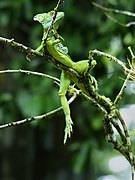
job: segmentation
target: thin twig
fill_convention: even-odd
[[[125,73],[129,73],[133,74],[133,71],[132,70],[127,68],[124,62],[123,62],[117,58],[111,55],[100,51],[95,49],[96,50],[93,50],[89,51],[89,58],[93,57],[93,55],[102,56],[106,57],[107,58],[120,65],[124,71]]]
[[[5,73],[24,73],[30,75],[28,74],[35,75],[48,78],[54,81],[54,83],[56,83],[59,87],[60,80],[57,78],[50,75],[38,72],[26,70],[18,69],[20,70],[13,70],[7,69],[9,70],[2,70],[1,69],[0,74]],[[71,88],[72,89],[73,89],[74,92],[78,94],[79,94],[78,88],[77,90],[75,87],[71,86],[69,86],[69,92]]]
[[[117,108],[115,112],[117,116],[120,121],[123,128],[124,133],[125,133],[127,144],[128,150],[130,161],[132,172],[132,180],[134,180],[134,169],[135,171],[134,158],[133,153],[132,146],[130,138],[129,133],[127,129],[126,125],[123,118],[122,117],[119,111],[118,112]]]
[[[95,2],[92,3],[92,4],[97,7],[103,10],[103,11],[112,12],[120,14],[123,14],[129,16],[135,17],[135,13],[129,12],[130,11],[126,11],[115,9],[105,7]]]
[[[129,45],[128,49],[131,55],[131,62],[129,59],[128,62],[130,69],[134,72],[130,75],[130,79],[134,81],[131,82],[135,83],[135,56],[130,46]]]
[[[55,81],[60,82],[60,80],[58,78],[51,76],[50,75],[38,72],[26,70],[18,69],[20,70],[13,70],[7,69],[9,70],[2,70],[1,69],[0,74],[5,73],[21,73],[19,72],[24,73],[25,73],[29,75],[30,74],[39,76],[48,78]]]
[[[120,90],[120,91],[116,97],[114,101],[114,104],[118,104],[119,101],[122,97],[122,93],[123,95],[124,90],[126,87],[127,82],[129,79],[131,75],[130,72],[127,76],[127,77],[122,86]]]
[[[46,41],[50,33],[53,28],[53,25],[57,15],[57,11],[59,6],[61,2],[61,0],[58,0],[58,2],[55,8],[54,7],[54,12],[53,16],[50,27],[48,29],[46,33],[46,35],[44,39],[43,38],[44,43],[44,47],[46,43]]]
[[[127,24],[121,23],[117,20],[110,16],[107,12],[111,12],[119,14],[121,14],[129,16],[135,17],[135,13],[130,12],[128,11],[124,11],[116,9],[109,8],[105,7],[100,4],[98,4],[95,2],[92,3],[92,4],[97,7],[101,9],[102,11],[103,9],[103,11],[107,17],[116,23],[120,24],[121,26],[128,27],[132,25],[135,25],[135,24],[134,20],[133,22],[125,23]]]
[[[109,15],[108,13],[104,12],[106,16],[114,22],[124,27],[130,27],[131,25],[135,25],[135,24],[134,20],[133,22],[131,22],[125,24],[120,22],[114,18]]]
[[[32,117],[23,119],[23,120],[16,121],[9,123],[1,125],[0,124],[0,129],[2,129],[10,127],[19,125],[24,124],[28,122],[33,122],[31,121],[39,120],[45,118],[46,118],[53,115],[57,113],[63,109],[64,108],[60,107],[47,113],[42,115]],[[68,103],[70,104],[74,101],[78,94],[77,93],[73,93],[75,94],[69,99]]]
[[[8,44],[12,46],[22,52],[28,54],[30,54],[41,57],[42,58],[45,56],[40,52],[35,51],[35,50],[28,47],[20,43],[16,42],[13,38],[9,39],[2,37],[0,37],[0,42],[3,42]]]

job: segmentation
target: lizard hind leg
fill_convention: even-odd
[[[64,72],[62,72],[60,80],[60,85],[59,94],[61,102],[61,106],[62,105],[65,116],[66,123],[65,130],[64,141],[64,145],[66,142],[68,137],[71,137],[72,127],[73,122],[72,121],[70,114],[70,110],[68,102],[66,96],[67,91],[70,84],[70,80]]]

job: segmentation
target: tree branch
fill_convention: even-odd
[[[16,48],[20,51],[24,53],[29,56],[39,57],[45,60],[49,59],[56,68],[66,71],[71,78],[72,79],[76,79],[76,83],[78,81],[81,86],[83,86],[87,93],[86,94],[85,98],[93,103],[100,111],[104,113],[105,118],[104,125],[105,130],[108,137],[108,142],[109,140],[109,136],[110,138],[115,149],[116,149],[126,157],[129,161],[131,163],[132,169],[134,169],[133,158],[131,154],[132,154],[132,148],[128,132],[123,120],[118,112],[119,112],[112,101],[107,97],[100,95],[96,89],[94,88],[92,79],[88,74],[84,75],[80,74],[76,71],[75,70],[64,65],[60,63],[52,57],[46,52],[44,53],[46,54],[38,53],[34,50],[14,41],[14,39],[8,40],[10,39],[2,38],[0,37],[0,42],[5,42]],[[132,69],[128,69],[125,65],[125,64],[115,57],[112,56],[103,52],[101,52],[97,50],[94,50],[89,52],[89,58],[90,62],[92,60],[94,55],[103,56],[107,58],[108,58],[121,66],[126,74],[129,73],[132,75],[133,73]],[[54,114],[62,109],[62,107],[50,112],[43,115],[37,116],[31,118],[27,118],[23,120],[3,125],[0,126],[1,129],[4,128],[17,125],[23,124],[27,122],[32,122],[30,121],[41,119],[45,117],[47,117]],[[122,142],[119,143],[116,136],[116,142],[113,136],[113,129],[112,131],[113,126],[115,127],[119,134]],[[117,117],[120,121],[123,127],[125,135],[123,139],[123,134],[118,124],[114,122],[114,120],[115,122]],[[29,71],[25,70],[13,70],[15,73],[15,71],[27,73],[29,74]],[[120,93],[117,97],[115,102],[118,102],[120,95],[121,97],[121,91]],[[125,147],[125,138],[129,140],[127,140],[127,144]],[[75,98],[78,94],[77,91],[79,90],[75,91]],[[7,70],[8,73],[12,70]],[[129,151],[128,153],[127,149],[127,146]],[[31,74],[35,74],[33,73],[30,71]],[[123,93],[123,88],[122,91]]]
[[[116,9],[108,8],[101,5],[95,2],[92,3],[92,4],[97,7],[103,10],[103,11],[112,12],[120,14],[123,14],[129,16],[135,17],[135,13],[130,12],[128,11],[124,11]]]
[[[60,80],[58,78],[51,76],[50,75],[38,72],[26,70],[18,69],[20,70],[13,70],[7,69],[9,70],[0,70],[0,74],[5,73],[24,73],[29,75],[30,74],[39,76],[48,78],[55,81],[60,82]]]
[[[89,51],[89,59],[93,58],[94,55],[101,56],[103,56],[107,58],[120,65],[124,71],[125,74],[131,73],[131,75],[134,74],[133,70],[132,69],[128,69],[125,64],[125,63],[120,60],[117,58],[109,54],[99,51],[95,49],[96,50],[93,50]]]
[[[120,22],[114,18],[109,15],[108,12],[116,13],[119,14],[123,14],[123,15],[135,17],[135,13],[130,12],[128,11],[124,11],[116,9],[109,8],[102,6],[102,5],[95,2],[91,3],[96,7],[101,9],[109,19],[110,19],[116,23],[122,26],[127,27],[132,26],[130,25],[135,25],[135,21],[131,22],[125,24]]]
[[[123,85],[120,90],[120,91],[116,97],[114,101],[114,104],[118,104],[119,101],[122,97],[122,93],[123,95],[124,90],[126,87],[127,82],[129,79],[131,75],[129,74],[131,73],[129,73],[126,79],[123,84]]]
[[[32,117],[23,119],[23,120],[16,121],[9,123],[1,125],[0,124],[0,129],[9,128],[10,127],[19,125],[31,122],[36,120],[40,120],[44,118],[46,118],[50,116],[52,116],[57,113],[61,111],[61,110],[64,108],[60,107],[47,113],[42,115]],[[77,93],[73,93],[75,94],[69,99],[68,103],[70,104],[74,101],[78,94]]]

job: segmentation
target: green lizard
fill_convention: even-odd
[[[57,32],[58,27],[64,16],[64,13],[62,12],[58,12],[54,21],[53,28],[47,38],[45,45],[48,52],[52,57],[64,65],[68,67],[73,69],[80,74],[82,74],[86,71],[89,66],[89,60],[82,60],[77,62],[73,62],[71,58],[67,55],[67,50],[61,43],[61,41],[64,39],[60,37]],[[77,78],[73,77],[70,76],[67,72],[63,70],[61,74],[60,82],[59,97],[60,95],[61,105],[62,105],[65,116],[66,123],[64,140],[64,144],[66,143],[67,137],[71,137],[72,127],[73,122],[72,122],[70,110],[68,102],[66,96],[67,91],[71,81],[73,81],[79,88],[81,90],[85,93],[88,94],[88,93],[82,83],[78,82]],[[36,50],[37,51],[43,51],[44,49],[44,40],[46,36],[47,31],[50,26],[53,19],[54,13],[54,11],[49,11],[51,12],[39,14],[34,17],[34,20],[38,21],[42,24],[43,28],[43,36],[41,44]],[[91,75],[91,77],[93,81],[93,85],[96,90],[97,87],[97,83],[95,79]],[[96,61],[94,59],[91,64],[91,69],[96,65]]]

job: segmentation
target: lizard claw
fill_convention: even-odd
[[[67,115],[66,118],[66,126],[64,131],[65,131],[64,140],[64,144],[66,143],[68,136],[70,139],[71,135],[71,134],[73,130],[72,125],[73,123],[71,118],[70,115]]]

